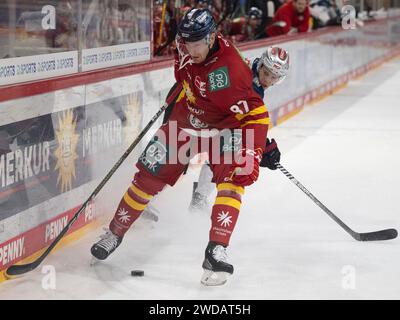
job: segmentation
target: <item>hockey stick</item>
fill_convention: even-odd
[[[357,241],[365,241],[388,240],[393,239],[397,237],[398,233],[396,229],[386,229],[372,232],[362,233],[355,232],[325,206],[292,175],[284,168],[281,164],[277,163],[277,167],[283,173],[298,187],[309,197],[324,211],[348,233]]]
[[[159,34],[160,32],[159,37],[157,43],[158,46],[160,46],[162,41],[162,32],[164,27],[165,19],[165,14],[166,10],[167,2],[168,1],[164,0],[162,8],[162,15],[161,20]]]
[[[128,156],[139,143],[152,126],[166,109],[170,103],[172,103],[179,93],[181,89],[180,85],[175,84],[167,98],[165,103],[157,112],[133,142],[100,183],[64,228],[51,244],[37,259],[30,263],[19,265],[11,265],[6,271],[5,276],[15,276],[23,274],[33,270],[41,264],[41,263],[48,255],[68,231],[75,221],[76,221],[90,201],[92,201]]]

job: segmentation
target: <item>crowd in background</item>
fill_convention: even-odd
[[[80,48],[89,49],[151,40],[151,4],[153,0],[18,0],[0,1],[0,58],[7,58],[76,50]]]
[[[341,24],[341,11],[335,0],[185,0],[154,0],[153,26],[154,38],[154,56],[170,55],[174,48],[174,40],[179,22],[187,10],[193,7],[208,8],[213,14],[218,26],[218,31],[235,43],[288,34],[306,32],[322,27]]]
[[[172,55],[177,27],[185,12],[193,7],[208,8],[214,16],[218,26],[218,31],[235,43],[248,41],[287,34],[306,32],[322,27],[341,24],[341,10],[344,3],[355,3],[355,0],[35,0],[12,0],[13,5],[8,1],[0,1],[0,59],[81,49],[89,49],[151,40],[151,33],[153,29],[154,56]],[[363,14],[369,15],[371,0],[363,0]]]

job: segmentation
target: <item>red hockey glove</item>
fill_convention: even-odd
[[[259,165],[261,158],[262,153],[261,149],[256,149],[256,151],[251,149],[240,149],[237,159],[238,161],[234,162],[232,166],[231,179],[232,183],[241,186],[248,186],[254,183],[258,179],[259,173]]]

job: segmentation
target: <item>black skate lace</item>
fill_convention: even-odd
[[[228,262],[227,261],[227,255],[226,251],[224,247],[220,245],[217,245],[213,250],[213,256],[216,261]]]

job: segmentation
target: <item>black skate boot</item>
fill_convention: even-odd
[[[122,241],[122,237],[120,237],[112,233],[109,229],[105,229],[106,233],[100,236],[101,239],[96,243],[92,246],[91,251],[92,255],[97,259],[100,260],[104,260],[119,246]]]
[[[205,258],[202,265],[204,272],[201,281],[202,284],[208,286],[216,286],[225,284],[229,275],[233,274],[234,269],[232,265],[227,262],[226,247],[217,243],[213,242],[209,242],[205,252]]]

